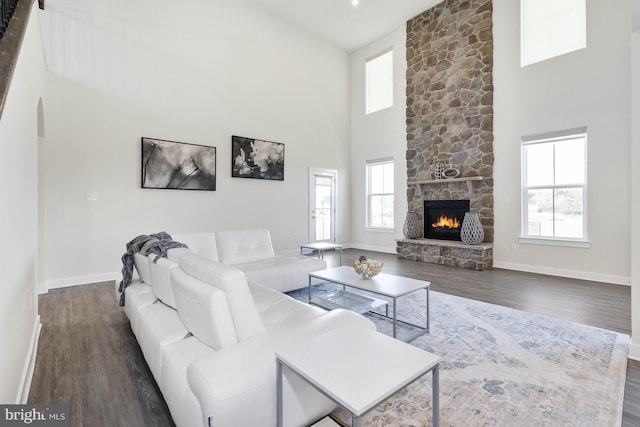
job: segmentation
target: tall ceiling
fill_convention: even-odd
[[[250,0],[259,4],[336,46],[348,52],[352,52],[391,32],[413,17],[441,2],[443,0],[358,0],[358,5],[354,6],[351,0]]]

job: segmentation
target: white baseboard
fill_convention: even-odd
[[[41,329],[40,317],[39,315],[35,317],[34,327],[32,333],[29,350],[23,371],[21,385],[16,398],[16,404],[26,404],[28,399],[35,366],[40,331]]]
[[[300,255],[300,249],[290,249],[288,250],[287,250],[276,252],[276,254],[281,255]],[[341,244],[343,249],[347,249],[351,248],[350,244]]]
[[[620,285],[631,286],[631,277],[611,275],[563,269],[553,268],[541,266],[521,264],[505,262],[494,261],[494,267],[497,268],[534,273],[584,280],[600,282]]]
[[[110,273],[106,273],[91,275],[59,279],[48,280],[46,283],[46,289],[53,289],[86,284],[93,283],[115,280],[119,280],[123,277],[120,272],[114,272]]]
[[[395,254],[397,253],[396,248],[396,246],[391,247],[387,247],[368,245],[356,244],[352,244],[348,246],[354,249],[358,249],[370,251],[380,252],[384,253]]]
[[[39,283],[41,284],[36,284],[35,289],[36,294],[46,294],[48,289],[46,283]]]
[[[638,361],[640,361],[640,344],[634,344],[633,339],[633,337],[629,346],[629,351],[628,358]]]

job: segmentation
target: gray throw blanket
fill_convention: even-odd
[[[126,244],[127,251],[123,255],[121,259],[123,264],[122,272],[123,278],[119,286],[120,297],[119,306],[125,306],[125,290],[129,285],[133,276],[134,260],[134,253],[140,253],[145,256],[153,253],[157,255],[153,261],[155,264],[160,257],[166,257],[167,251],[173,248],[187,248],[187,245],[173,240],[171,236],[165,232],[157,232],[159,233],[148,235],[139,235]]]

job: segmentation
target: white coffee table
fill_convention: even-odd
[[[318,251],[318,257],[323,259],[325,251],[330,250],[339,250],[340,254],[340,264],[342,264],[342,250],[343,246],[339,244],[330,243],[324,242],[318,242],[314,243],[307,243],[300,246],[300,253],[302,254],[304,248]]]
[[[283,403],[282,370],[284,365],[292,370],[324,395],[349,412],[352,416],[352,426],[360,427],[364,415],[397,392],[429,372],[432,372],[432,382],[433,426],[439,426],[439,369],[440,357],[373,330],[355,326],[336,329],[317,336],[276,349],[277,379],[277,427],[283,426]]]
[[[422,331],[406,340],[410,341],[429,331],[429,292],[430,282],[393,275],[389,274],[381,273],[369,279],[364,279],[356,273],[352,267],[344,266],[339,267],[326,269],[309,273],[309,297],[308,301],[311,305],[311,294],[312,280],[316,279],[330,282],[391,298],[393,303],[392,317],[393,325],[393,337],[396,338],[397,324],[399,322],[418,328]],[[426,319],[425,326],[414,324],[403,320],[399,320],[397,316],[397,299],[419,290],[424,290],[426,295],[425,311]],[[381,316],[388,317],[378,313],[374,313]]]

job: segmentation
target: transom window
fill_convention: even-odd
[[[388,49],[366,60],[365,71],[366,91],[366,115],[393,106],[393,51]]]
[[[586,48],[586,0],[521,0],[521,65],[524,66],[568,53],[579,49]]]
[[[527,137],[522,139],[523,165],[523,216],[522,233],[523,237],[563,240],[587,240],[586,205],[586,164],[587,140],[586,127],[539,136]]]
[[[394,229],[394,167],[393,158],[367,161],[367,228],[390,229]]]

